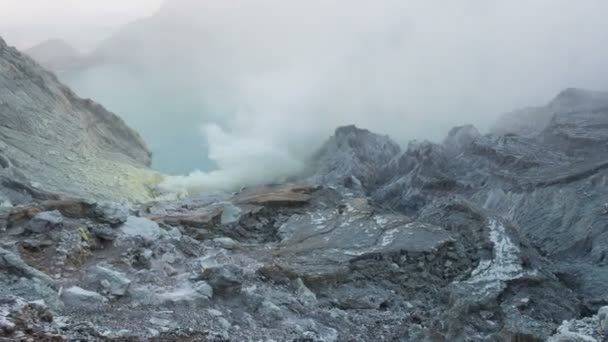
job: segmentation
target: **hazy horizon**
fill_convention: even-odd
[[[124,1],[116,0],[94,1],[62,0],[0,0],[0,35],[11,44],[20,49],[28,49],[49,39],[62,39],[83,52],[90,50],[121,27],[136,19],[149,16],[158,10],[163,0],[130,0]]]
[[[16,15],[8,22],[26,29],[43,25],[81,28],[81,41],[90,38],[86,29],[101,24],[116,29],[95,29],[117,36],[100,50],[116,64],[83,72],[68,80],[79,94],[95,99],[122,116],[145,136],[166,171],[183,174],[200,167],[196,182],[205,187],[253,181],[251,174],[262,172],[275,161],[287,167],[268,177],[281,176],[299,167],[310,153],[339,125],[354,124],[392,137],[401,144],[414,139],[441,140],[452,126],[472,123],[485,131],[500,114],[528,106],[544,105],[566,87],[608,90],[608,25],[604,24],[608,13],[608,2],[597,0],[547,0],[521,1],[456,0],[451,2],[416,0],[311,0],[304,2],[284,0],[167,0],[158,17],[121,29],[126,23],[153,14],[162,2],[134,1],[126,5],[115,0],[82,2],[62,0],[68,10],[54,2],[43,5],[49,15],[28,16],[28,9],[44,3],[34,0],[0,0],[0,11],[8,8]],[[226,172],[220,177],[208,173],[217,165]]]

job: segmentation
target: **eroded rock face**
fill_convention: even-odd
[[[146,185],[153,185],[157,175],[146,167],[150,164],[150,153],[140,136],[132,130],[118,117],[93,101],[80,98],[31,59],[8,45],[0,39],[0,127],[0,187],[13,204],[27,202],[33,198],[50,200],[48,193],[119,200],[145,200],[151,197]]]

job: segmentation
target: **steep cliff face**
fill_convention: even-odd
[[[114,114],[90,100],[80,98],[30,58],[0,40],[0,131],[0,176],[11,181],[3,181],[14,200],[18,201],[23,189],[31,187],[58,193],[106,198],[143,199],[148,197],[144,183],[153,181],[154,174],[147,169],[151,159],[150,153],[140,136]],[[15,183],[22,183],[21,190],[15,189]]]

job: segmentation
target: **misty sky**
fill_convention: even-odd
[[[78,48],[88,50],[123,25],[137,18],[148,16],[156,11],[163,0],[0,0],[0,34],[14,45],[20,48],[27,48],[50,38],[57,38],[67,40]]]

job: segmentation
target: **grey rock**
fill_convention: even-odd
[[[378,174],[373,187],[366,187],[376,202],[415,217],[416,224],[426,222],[450,231],[446,242],[453,241],[471,251],[481,245],[487,247],[476,252],[475,264],[462,265],[464,254],[448,250],[447,261],[441,254],[425,253],[424,258],[411,257],[407,243],[400,250],[409,252],[403,260],[411,260],[418,270],[433,269],[439,261],[447,273],[456,268],[469,273],[450,285],[451,297],[455,300],[450,317],[461,326],[466,326],[460,336],[447,334],[452,340],[475,334],[474,322],[467,323],[470,313],[459,315],[453,313],[472,305],[485,305],[493,302],[508,290],[512,281],[542,281],[546,285],[529,287],[521,293],[531,301],[524,308],[531,305],[566,319],[574,317],[577,300],[563,285],[557,284],[551,270],[554,264],[543,260],[527,240],[531,239],[556,262],[561,275],[571,274],[565,279],[591,279],[573,282],[570,287],[588,283],[596,284],[593,292],[599,300],[605,271],[598,268],[580,268],[584,261],[570,265],[563,258],[580,250],[583,259],[585,247],[591,245],[575,235],[583,231],[600,233],[598,212],[602,212],[603,204],[592,200],[595,196],[602,197],[597,190],[591,190],[592,184],[602,182],[604,162],[580,163],[592,151],[596,151],[593,158],[597,157],[604,138],[598,128],[602,127],[601,108],[597,108],[597,114],[573,116],[559,113],[541,131],[525,136],[480,136],[473,127],[455,129],[442,145],[424,142],[411,144],[401,156],[391,159]],[[336,255],[321,251],[335,251],[351,242],[357,233],[348,234],[338,245],[331,245],[335,233],[352,225],[368,232],[373,225],[354,220],[337,227],[331,214],[309,219],[304,214],[293,217],[279,229],[288,256],[293,247],[299,254],[298,245],[310,245],[310,251],[329,260],[336,260]],[[503,323],[505,330],[546,339],[554,327],[553,322],[533,319],[523,314],[504,309],[507,314]],[[521,306],[521,298],[502,297],[505,309],[509,305]],[[567,206],[563,199],[575,195],[581,205],[576,209]],[[603,245],[595,239],[593,244],[599,261]],[[576,135],[583,122],[587,124],[584,139]],[[372,248],[376,254],[390,253],[390,248]],[[399,273],[407,264],[398,263],[390,271]],[[348,177],[349,171],[340,174],[332,173],[333,178]],[[488,331],[497,328],[495,323],[485,322]],[[568,155],[582,146],[588,146],[575,156]],[[573,221],[568,218],[576,218],[577,232],[572,230]],[[460,196],[471,202],[450,201]],[[314,265],[314,276],[319,275],[320,265]],[[351,298],[364,298],[372,292],[367,288],[364,295]],[[463,216],[479,218],[465,223]],[[514,220],[521,230],[514,229],[509,220]],[[366,242],[355,240],[359,250]],[[479,227],[478,232],[467,231],[468,227]],[[529,291],[542,291],[543,296],[534,295]],[[308,235],[306,226],[317,231]],[[374,252],[363,252],[356,260]],[[563,128],[568,132],[551,133]],[[335,268],[331,272],[349,272]],[[474,235],[477,242],[469,245],[471,240]],[[489,211],[473,209],[481,206]],[[348,300],[339,304],[348,307]],[[440,244],[430,250],[443,248]],[[557,119],[569,122],[562,125]],[[301,265],[295,272],[303,272]],[[434,241],[426,238],[419,241]]]
[[[53,287],[57,286],[54,280],[46,274],[30,266],[26,263],[16,254],[6,249],[0,248],[0,269],[16,275],[31,278],[35,278],[40,280],[49,286]]]
[[[94,225],[88,229],[92,232],[92,234],[101,240],[108,241],[114,241],[118,236],[118,235],[117,231],[113,229],[109,226],[107,225]]]
[[[447,137],[444,141],[443,145],[446,146],[446,152],[451,155],[455,156],[467,147],[476,140],[482,136],[475,127],[471,125],[456,127],[450,130]]]
[[[61,298],[66,306],[78,307],[83,308],[94,308],[106,304],[108,300],[103,296],[98,293],[91,291],[86,290],[76,286],[74,286],[67,289],[64,289],[61,294]]]
[[[600,328],[599,315],[596,315],[584,318],[580,320],[574,320],[564,321],[557,329],[556,333],[548,338],[548,342],[594,342],[601,341],[605,338],[602,338],[597,328]]]
[[[223,313],[221,311],[214,309],[208,309],[207,312],[211,315],[215,317],[219,317],[223,316]]]
[[[226,203],[223,205],[221,219],[221,224],[230,224],[237,223],[240,219],[242,211],[240,208],[231,203]]]
[[[601,307],[598,312],[598,316],[601,328],[605,331],[608,331],[608,306],[603,306],[605,307]]]
[[[13,206],[9,199],[0,198],[0,208],[12,208]]]
[[[328,342],[333,342],[338,341],[339,333],[335,329],[327,327],[311,319],[300,319],[296,320],[290,321],[286,324],[293,329],[295,333],[301,336],[301,338],[309,341]]]
[[[160,331],[157,330],[153,328],[147,328],[148,334],[149,332],[150,337],[158,337],[160,335]]]
[[[176,323],[169,320],[155,317],[153,317],[148,321],[152,324],[156,326],[163,327],[168,327],[176,325],[174,324]]]
[[[334,134],[313,159],[315,173],[310,180],[322,184],[330,184],[343,185],[347,178],[353,176],[364,185],[374,181],[381,166],[387,163],[401,152],[399,146],[388,137],[375,134],[363,129],[352,126],[346,126],[337,129]]]
[[[49,247],[53,245],[53,241],[49,240],[29,239],[22,241],[22,247],[28,250],[33,251],[39,251]]]
[[[212,266],[204,269],[201,276],[208,284],[212,286],[214,291],[218,293],[224,293],[228,291],[240,290],[243,280],[243,272],[241,268],[235,265],[230,264],[226,265]]]
[[[161,261],[162,261],[168,264],[172,264],[176,262],[177,257],[175,253],[169,252],[165,253],[161,256]]]
[[[46,306],[43,301],[32,301],[28,302],[23,298],[15,296],[7,296],[5,297],[0,297],[0,334],[7,336],[14,336],[20,332],[16,331],[22,329],[23,327],[22,317],[29,317],[33,320],[40,322],[39,324],[51,323],[53,320],[53,315]]]
[[[333,300],[338,308],[345,310],[359,310],[372,309],[376,310],[389,301],[391,297],[391,293],[385,290],[371,286],[367,287],[354,287],[345,285],[345,291],[335,291]]]
[[[263,301],[258,309],[258,313],[265,322],[272,324],[280,321],[285,318],[283,310],[275,304],[269,301]]]
[[[216,319],[224,331],[225,330],[229,330],[232,326],[230,322],[226,319],[222,317],[219,317]]]
[[[58,295],[57,290],[50,286],[49,284],[38,278],[27,278],[23,277],[14,282],[7,282],[0,280],[0,295],[4,296],[9,295],[19,296],[29,301],[43,300],[52,310],[58,311],[63,309],[63,304]]]
[[[195,283],[194,286],[193,286],[196,292],[208,298],[212,298],[213,296],[213,288],[207,283],[203,281],[202,281]]]
[[[90,281],[99,285],[106,291],[110,294],[114,296],[124,296],[127,292],[131,283],[131,281],[124,273],[116,271],[108,267],[105,267],[100,265],[96,265],[90,269],[88,273]]]
[[[106,223],[113,225],[118,225],[126,222],[130,214],[129,207],[123,204],[112,202],[102,201],[95,204],[95,213],[99,220]]]
[[[206,304],[213,296],[213,289],[205,282],[200,281],[192,284],[184,280],[185,281],[174,288],[156,288],[144,287],[130,290],[131,294],[140,302],[147,305],[156,305],[161,304],[165,305],[169,304],[174,305],[184,305],[188,307],[194,307],[200,304]]]
[[[549,342],[596,342],[600,340],[598,340],[592,337],[576,333],[570,332],[562,332],[551,337],[548,341]]]
[[[600,261],[608,246],[598,236],[604,234],[602,219],[606,193],[601,185],[608,175],[605,161],[608,157],[605,142],[606,94],[568,88],[542,110],[548,115],[541,126],[522,132],[516,132],[503,135],[492,134],[475,138],[475,134],[470,135],[466,144],[460,145],[449,139],[443,144],[425,143],[411,146],[394,162],[388,164],[382,173],[384,178],[371,192],[374,200],[404,213],[418,216],[421,209],[444,197],[461,195],[471,201],[472,205],[484,208],[518,225],[523,236],[533,242],[557,267],[556,273],[581,295],[589,310],[598,310],[597,304],[604,295],[608,278],[605,267]]]
[[[45,233],[57,227],[62,226],[64,218],[62,214],[57,210],[54,211],[38,213],[27,225],[27,230],[31,232],[38,233]]]
[[[408,217],[396,214],[374,214],[374,210],[365,198],[346,198],[343,204],[345,208],[342,213],[336,210],[322,209],[310,212],[304,215],[294,215],[285,222],[279,230],[279,235],[283,237],[280,247],[280,253],[286,259],[290,258],[299,259],[298,255],[309,253],[328,261],[320,265],[313,263],[296,262],[290,263],[289,270],[309,277],[346,271],[343,267],[352,261],[382,254],[400,253],[408,251],[417,252],[431,251],[451,241],[452,237],[450,233],[436,226],[413,221]]]
[[[133,216],[129,216],[124,224],[120,227],[120,231],[123,233],[126,238],[142,238],[143,240],[151,242],[159,239],[163,232],[157,223],[145,218]]]
[[[180,230],[176,227],[174,227],[168,231],[168,236],[173,239],[177,239],[178,240],[182,238],[182,234]]]
[[[233,250],[239,246],[239,243],[234,240],[230,238],[224,237],[220,238],[217,238],[213,240],[214,243],[217,247],[229,250]]]
[[[316,305],[318,303],[316,295],[309,289],[308,289],[300,278],[298,278],[297,283],[296,295],[301,304],[307,307],[312,307]]]

